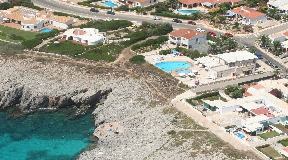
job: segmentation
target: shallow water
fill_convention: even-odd
[[[70,120],[68,115],[60,112],[46,113],[35,113],[15,119],[6,119],[7,112],[0,112],[0,121],[1,119],[0,128],[0,159],[3,160],[67,160],[76,159],[78,154],[92,143],[89,138],[95,128],[92,120],[91,113],[87,113],[85,116],[75,119]]]

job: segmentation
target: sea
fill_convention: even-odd
[[[71,115],[61,111],[53,112],[49,113],[45,112],[37,112],[16,118],[7,118],[8,114],[8,111],[0,111],[0,160],[72,160],[77,159],[79,154],[86,148],[92,144],[89,137],[92,135],[95,128],[93,119],[91,113],[88,113],[83,116],[71,119]]]

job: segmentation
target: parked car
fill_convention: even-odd
[[[263,59],[262,55],[258,52],[255,52],[255,54],[258,58],[259,59]]]
[[[195,30],[199,32],[203,29],[200,28],[196,28]]]
[[[225,36],[229,37],[233,37],[234,36],[230,33],[226,32],[225,35]]]
[[[267,60],[264,62],[270,66],[273,64],[269,61]]]
[[[192,21],[188,21],[188,24],[195,25],[196,25],[196,22]]]
[[[91,8],[90,11],[93,12],[97,12],[95,13],[99,12],[99,10],[94,8]]]
[[[275,65],[272,67],[276,70],[280,70],[280,68],[276,65]]]
[[[245,45],[242,47],[246,50],[249,50],[249,47],[246,45]]]
[[[155,15],[154,20],[162,20],[162,18],[156,16]]]
[[[283,54],[279,55],[279,58],[282,59],[288,57],[288,54]]]
[[[113,11],[107,11],[107,14],[115,15],[115,12]]]
[[[208,34],[212,36],[216,37],[216,33],[212,31],[208,31]]]
[[[172,22],[178,23],[182,23],[182,21],[178,19],[173,19]]]

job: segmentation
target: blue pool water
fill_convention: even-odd
[[[191,64],[184,62],[159,62],[161,63],[156,63],[155,65],[160,68],[167,72],[174,70],[187,68],[191,66]]]
[[[81,151],[91,144],[89,138],[95,128],[92,119],[91,114],[88,114],[80,118],[71,120],[66,114],[57,112],[51,113],[35,113],[14,119],[6,119],[7,112],[0,112],[0,150],[1,160],[10,160],[14,159],[21,160],[67,160],[76,159]]]
[[[193,13],[199,12],[199,10],[186,10],[182,9],[177,11],[180,12],[178,13],[189,15]]]
[[[187,69],[185,70],[181,70],[177,72],[179,73],[190,73],[191,71]]]
[[[44,33],[51,32],[53,30],[49,28],[44,28],[40,30],[37,32]]]
[[[118,6],[110,1],[104,1],[106,2],[101,2],[104,4],[110,7],[114,7]]]
[[[238,133],[237,136],[238,137],[241,139],[242,139],[246,136],[240,133]]]

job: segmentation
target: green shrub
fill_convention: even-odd
[[[164,55],[171,54],[173,52],[169,49],[165,50],[161,50],[159,53],[160,55]]]
[[[134,56],[128,60],[131,62],[137,64],[142,64],[146,62],[145,57],[142,55],[137,55],[135,56]]]
[[[20,53],[22,53],[24,49],[24,46],[21,44],[6,43],[2,43],[1,41],[0,46],[0,51],[1,53],[5,53],[7,55],[12,55]]]
[[[161,36],[155,39],[150,39],[140,44],[136,44],[131,47],[132,50],[134,51],[142,48],[143,47],[153,46],[162,44],[167,41],[168,41],[169,37],[168,39],[168,36]]]
[[[42,41],[54,36],[55,36],[61,31],[57,30],[53,30],[50,32],[37,34],[35,38],[30,40],[24,40],[22,43],[22,45],[24,45],[26,49],[31,49],[42,43]]]
[[[71,14],[69,14],[61,12],[55,12],[57,11],[53,12],[54,15],[63,16],[72,17],[76,18],[80,20],[88,20],[88,18],[86,18],[79,16]]]
[[[196,100],[200,100],[206,98],[215,96],[219,96],[219,92],[211,92],[209,93],[205,93],[200,95],[193,98],[191,99]]]
[[[74,43],[69,41],[63,41],[65,42],[55,43],[51,43],[47,44],[48,48],[47,47],[47,52],[61,54],[75,57],[78,54],[80,54],[84,52],[85,51],[85,47],[83,45]]]
[[[78,26],[80,28],[95,28],[99,29],[100,32],[104,32],[112,30],[117,30],[123,28],[125,28],[132,25],[133,23],[129,21],[125,20],[118,20],[104,21],[98,20],[95,20],[91,21],[85,24]]]
[[[167,134],[172,135],[176,134],[176,131],[174,130],[170,130],[172,131],[168,131]]]

